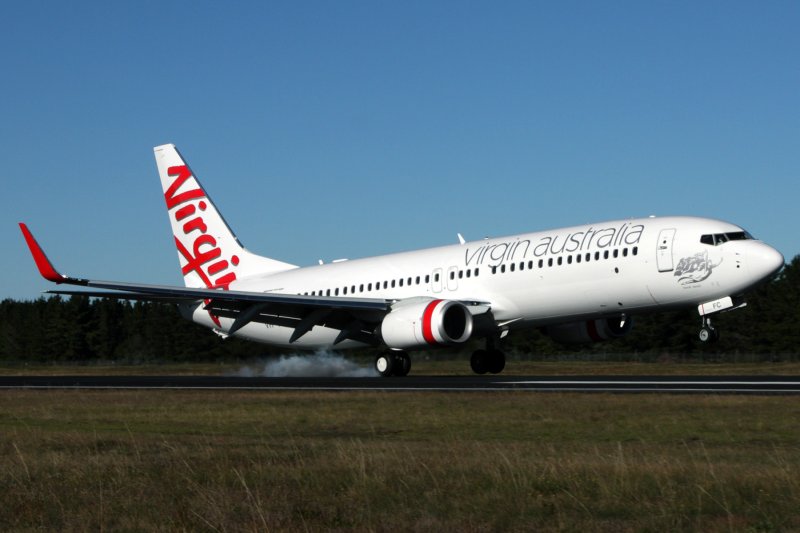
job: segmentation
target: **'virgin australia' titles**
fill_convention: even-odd
[[[518,237],[514,240],[483,244],[477,248],[466,248],[465,253],[464,265],[468,266],[485,264],[492,266],[508,261],[522,260],[531,257],[539,258],[550,255],[555,256],[560,254],[599,250],[625,245],[633,246],[639,243],[645,228],[643,224],[633,225],[627,222],[617,227],[606,227],[598,229],[591,227],[584,231],[576,231],[572,233],[547,235],[533,239]]]

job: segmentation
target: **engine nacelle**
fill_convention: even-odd
[[[566,344],[590,343],[619,338],[627,334],[631,330],[633,323],[632,319],[628,317],[614,317],[612,318],[596,319],[588,321],[554,325],[546,328],[547,334],[555,341]]]
[[[473,328],[473,317],[466,305],[456,301],[424,298],[397,302],[383,320],[380,329],[383,342],[391,349],[408,349],[431,346],[459,344],[465,342],[470,338]]]

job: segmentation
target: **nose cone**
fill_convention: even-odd
[[[784,265],[784,258],[780,252],[768,245],[758,242],[753,242],[754,245],[750,250],[748,254],[748,269],[753,275],[758,277],[759,280],[769,278],[779,271]]]

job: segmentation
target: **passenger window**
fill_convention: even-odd
[[[399,281],[399,287],[403,287],[403,280],[402,277]]]
[[[506,267],[503,263],[503,265],[501,265],[501,273],[505,273],[506,269]]]
[[[416,285],[419,285],[421,281],[421,280],[420,276],[417,276],[416,279]]]
[[[553,258],[549,258],[548,261],[548,267],[552,267],[553,265]]]
[[[425,278],[425,282],[426,284],[430,283],[430,275],[426,275]],[[438,275],[437,277],[437,282],[438,280]]]
[[[613,256],[614,258],[618,258],[619,252],[617,249],[614,249],[613,252]]]
[[[510,271],[513,272],[515,271],[515,265],[516,264],[512,263],[510,265]]]
[[[396,280],[391,280],[391,288],[395,288],[396,286]]]
[[[459,279],[463,279],[463,271],[459,270],[458,273],[458,277]]]
[[[492,274],[496,274],[497,270],[497,266],[493,266],[491,267],[492,273]]]
[[[576,257],[576,261],[577,263],[581,263],[582,259],[582,256],[579,254],[577,254]]]
[[[543,268],[544,262],[541,258],[538,262],[538,266],[539,268]]]
[[[335,291],[335,296],[338,296],[339,294],[339,288],[336,288]]]
[[[474,276],[477,277],[479,276],[479,268],[475,268],[474,271]]]
[[[603,255],[604,259],[608,259],[609,257],[609,251],[607,250],[605,250]]]
[[[455,279],[455,275],[454,271],[450,271],[449,276],[450,280],[454,280]]]
[[[626,257],[628,256],[628,250],[629,249],[625,248],[623,250],[623,256]]]
[[[571,255],[567,256],[567,262],[568,264],[572,264],[572,259],[573,259]]]
[[[560,255],[557,259],[557,263],[560,267],[563,263],[563,259]]]

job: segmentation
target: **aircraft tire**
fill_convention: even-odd
[[[385,353],[377,356],[375,362],[375,369],[381,377],[388,377],[393,375],[395,364],[395,359],[393,355],[389,353]]]
[[[406,352],[399,352],[395,354],[394,369],[394,376],[405,376],[409,373],[411,366],[411,360],[409,356]]]
[[[706,326],[701,329],[698,336],[701,342],[707,343],[711,343],[715,342],[719,340],[719,333],[716,329]]]
[[[477,374],[483,375],[488,371],[488,367],[489,355],[487,351],[482,349],[478,349],[472,354],[470,362],[472,370]]]
[[[487,369],[489,373],[496,374],[501,373],[504,368],[506,362],[504,353],[502,351],[495,349],[488,351]]]

